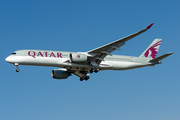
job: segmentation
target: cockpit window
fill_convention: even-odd
[[[15,52],[10,55],[15,55],[16,53]]]

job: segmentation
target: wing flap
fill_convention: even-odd
[[[87,71],[76,71],[74,72],[73,73],[73,74],[79,77],[88,76],[89,75]]]

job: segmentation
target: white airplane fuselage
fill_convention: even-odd
[[[39,50],[18,50],[20,51],[15,51],[14,54],[11,55],[6,58],[6,61],[13,64],[18,63],[16,64],[23,65],[42,66],[49,66],[56,67],[67,68],[73,70],[77,70],[81,71],[83,70],[87,71],[91,69],[92,67],[88,62],[80,63],[75,63],[71,62],[70,57],[70,53],[74,53],[72,52],[53,51]],[[100,64],[98,67],[101,70],[124,70],[142,67],[152,65],[151,63],[145,62],[138,62],[138,57],[127,56],[115,55],[111,55],[113,56],[108,55]],[[86,55],[88,54],[84,52],[80,52],[80,54],[84,54]]]

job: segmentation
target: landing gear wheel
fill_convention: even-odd
[[[97,73],[98,71],[96,68],[94,72]]]
[[[81,76],[80,81],[83,81],[84,79],[84,77],[82,77]]]
[[[100,70],[96,68],[92,68],[90,71],[90,73],[93,73],[94,72],[96,73]]]
[[[86,81],[91,77],[87,76],[82,76],[80,79],[80,81],[86,80]]]
[[[92,69],[91,68],[90,73],[93,73],[95,71]]]
[[[87,77],[83,78],[87,81],[89,78],[89,76],[85,76]]]
[[[21,69],[16,69],[16,72],[19,72],[20,70]]]

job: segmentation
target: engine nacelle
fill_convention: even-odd
[[[71,77],[71,73],[69,72],[65,69],[56,69],[52,70],[52,77],[55,79],[67,79],[70,75]]]
[[[82,63],[87,61],[88,59],[87,55],[78,53],[70,53],[70,58],[71,62],[78,63]]]

